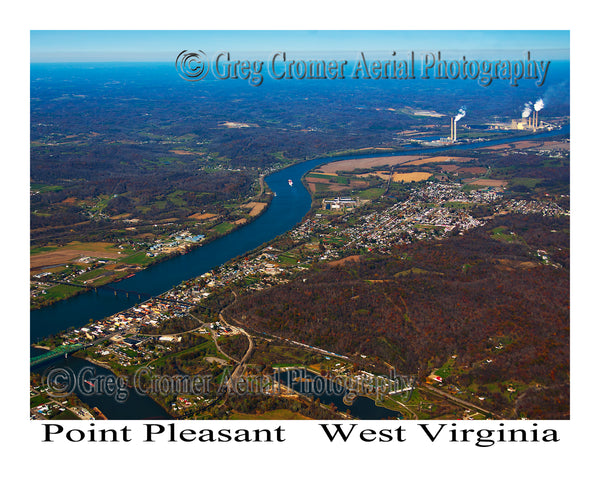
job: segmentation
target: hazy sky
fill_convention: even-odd
[[[521,56],[522,52],[531,51],[537,58],[552,59],[569,59],[569,31],[340,31],[302,31],[298,30],[276,31],[124,31],[120,30],[108,31],[93,30],[83,31],[66,31],[31,31],[31,62],[150,61],[172,61],[181,50],[202,50],[209,55],[222,51],[228,51],[233,53],[258,52],[271,53],[277,51],[300,52],[358,52],[377,51],[381,52],[438,51],[461,54],[477,53],[478,57],[492,59]]]

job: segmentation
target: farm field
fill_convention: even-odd
[[[475,158],[465,157],[439,156],[435,156],[437,157],[420,158],[417,160],[413,160],[403,165],[408,166],[414,166],[427,164],[431,163],[450,162],[466,162],[470,161],[475,160]]]
[[[506,186],[508,182],[504,180],[486,179],[470,179],[465,181],[466,184],[471,185],[475,185],[495,187],[502,187]]]
[[[344,160],[327,164],[321,167],[320,171],[327,173],[334,173],[338,171],[352,171],[361,168],[371,168],[380,166],[405,164],[408,162],[423,158],[420,156],[409,156],[397,156],[375,157],[370,157],[354,159]]]
[[[392,179],[395,182],[417,182],[425,180],[431,177],[433,174],[426,172],[410,172],[408,173],[394,173]]]
[[[367,187],[370,183],[360,180],[349,179],[346,177],[330,177],[337,180],[333,183],[327,178],[308,176],[306,178],[307,186],[312,193],[329,191],[332,192],[340,192],[349,189],[359,189]]]
[[[264,209],[267,205],[267,203],[265,202],[250,202],[245,204],[241,205],[242,208],[247,208],[251,209],[249,213],[250,216],[253,217],[259,215]]]
[[[217,214],[209,213],[195,213],[197,214],[190,215],[188,218],[196,220],[205,220],[212,219],[218,217],[218,215]]]
[[[76,242],[72,242],[62,247],[59,247],[53,250],[32,254],[30,258],[30,270],[37,270],[45,267],[67,263],[82,257],[117,259],[122,257],[121,253],[113,244],[104,242],[94,242],[90,243]]]

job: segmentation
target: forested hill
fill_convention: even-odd
[[[475,389],[492,399],[495,408],[507,416],[514,415],[513,408],[537,418],[561,418],[568,407],[569,357],[569,255],[568,218],[512,215],[498,218],[484,226],[445,240],[396,247],[394,255],[362,259],[337,266],[321,264],[287,284],[241,298],[230,312],[237,320],[255,331],[269,331],[276,335],[352,356],[360,363],[361,355],[394,365],[399,372],[418,373],[422,379],[456,355],[451,381],[461,388],[476,385]],[[496,387],[501,389],[514,382],[523,386],[525,393],[519,397],[520,405],[509,405],[504,396],[493,392]],[[510,240],[493,234],[500,225],[513,232]],[[549,408],[545,403],[549,395],[555,397]],[[565,402],[556,401],[557,396],[565,396]]]

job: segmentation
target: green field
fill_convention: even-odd
[[[362,191],[358,193],[358,196],[363,199],[374,199],[378,198],[383,194],[385,190],[381,188],[369,188],[369,189]]]
[[[153,261],[153,257],[148,257],[144,251],[141,251],[127,257],[120,261],[124,262],[122,263],[132,264],[147,265]]]
[[[435,375],[439,376],[443,379],[447,378],[452,372],[452,368],[454,363],[454,359],[449,359],[443,366],[436,370],[434,371]]]
[[[299,413],[290,411],[289,409],[278,409],[270,411],[264,413],[256,414],[241,413],[237,412],[231,414],[228,418],[232,420],[290,420],[309,419],[309,418]]]
[[[74,413],[69,410],[65,410],[65,411],[58,413],[56,416],[52,417],[52,420],[79,420],[79,416],[78,418]]]
[[[58,246],[44,246],[42,247],[34,247],[30,248],[30,255],[32,255],[45,252],[53,251],[59,248]]]
[[[177,190],[167,195],[167,197],[171,202],[177,206],[184,207],[182,206],[187,206],[187,201],[180,197],[186,193],[182,190]]]
[[[509,243],[517,242],[521,239],[517,236],[508,232],[506,227],[501,226],[494,228],[491,232],[492,238]]]
[[[312,178],[331,179],[336,178],[336,175],[332,175],[317,173],[311,173],[306,176],[308,178]]]
[[[30,398],[30,408],[33,408],[45,403],[49,400],[47,396],[48,395],[40,394]]]
[[[222,222],[214,227],[213,230],[220,234],[224,234],[228,232],[234,228],[234,225],[228,222]]]
[[[466,184],[460,189],[464,192],[468,192],[467,193],[472,191],[477,190],[484,187],[482,187],[474,184]]]
[[[77,281],[85,281],[99,276],[102,275],[107,272],[106,270],[102,268],[98,268],[82,274],[78,276],[77,277]]]
[[[63,187],[62,186],[58,186],[39,184],[34,183],[34,184],[29,185],[32,190],[40,191],[38,192],[43,193],[55,191],[62,191]]]
[[[530,188],[535,188],[538,184],[542,182],[542,179],[536,178],[531,178],[517,177],[519,178],[514,178],[510,180],[511,187],[512,186],[524,186]]]
[[[43,296],[44,300],[58,300],[66,298],[75,294],[83,290],[83,289],[76,287],[65,285],[57,285],[46,290],[46,294]]]
[[[278,257],[278,261],[283,264],[288,265],[295,265],[297,262],[297,258],[291,256],[285,255],[279,255]]]

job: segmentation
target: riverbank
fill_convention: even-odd
[[[451,150],[453,146],[458,147],[471,146],[475,149],[480,143],[497,142],[504,143],[531,137],[535,135],[530,131],[523,130],[522,132],[518,132],[512,131],[504,136],[498,132],[482,132],[482,134],[493,134],[493,138],[477,140],[467,143],[458,142],[456,143],[450,143],[446,137],[441,133],[435,138],[447,143],[441,143],[437,144],[433,141],[427,141],[416,138],[408,144],[398,147],[370,147],[359,149],[344,150],[308,157],[307,160],[311,160],[319,158],[330,159],[330,161],[336,161],[342,158],[352,158],[390,156],[403,156],[422,151],[424,149],[447,149]],[[561,134],[561,130],[566,125],[560,125],[555,133],[552,131],[540,131],[537,135],[548,133]]]
[[[109,363],[103,362],[85,355],[86,356],[78,355],[76,352],[74,355],[83,360],[97,366],[105,369],[111,372],[114,376],[118,378],[122,378],[113,367]],[[151,393],[146,395],[146,396],[155,402],[157,406],[158,406],[164,410],[166,414],[173,418],[178,418],[172,415],[166,407],[160,402],[158,397],[150,392]],[[137,391],[136,385],[131,385],[128,380],[125,380],[127,385],[127,389],[134,389]]]
[[[118,272],[109,276],[105,276],[101,279],[92,283],[79,286],[77,279],[67,282],[47,281],[51,284],[55,284],[55,288],[61,288],[60,295],[38,302],[30,301],[30,311],[34,311],[49,307],[61,301],[70,299],[84,293],[109,285],[116,284],[130,278],[151,267],[177,257],[186,255],[197,249],[208,245],[254,222],[267,211],[271,203],[273,196],[272,192],[265,188],[264,175],[260,175],[258,180],[260,188],[259,193],[250,199],[240,203],[241,207],[251,206],[252,210],[247,216],[241,218],[245,221],[221,222],[229,225],[225,231],[219,231],[213,227],[209,231],[204,241],[195,243],[183,243],[176,249],[167,253],[163,253],[153,257],[144,257],[143,263],[129,267],[128,271]],[[134,254],[148,252],[141,250]],[[43,278],[38,281],[44,285]]]

